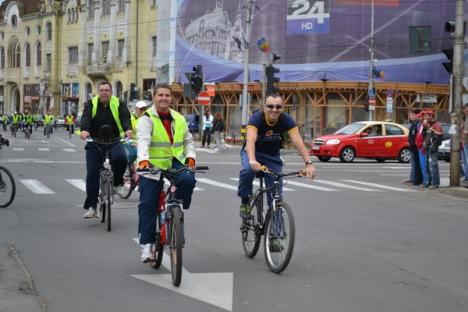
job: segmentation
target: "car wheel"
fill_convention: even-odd
[[[376,158],[376,161],[380,163],[381,163],[385,162],[385,158]]]
[[[353,148],[349,146],[347,146],[342,149],[340,153],[340,158],[341,162],[353,162],[353,161],[355,157],[355,152]]]
[[[411,151],[407,148],[404,148],[400,150],[398,157],[398,161],[402,163],[406,163],[410,162],[411,155]]]
[[[329,161],[331,157],[325,156],[318,156],[318,159],[323,162],[327,162]]]

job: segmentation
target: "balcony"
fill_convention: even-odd
[[[99,64],[94,64],[86,66],[86,74],[92,79],[99,79],[106,78],[106,75],[108,75],[112,73],[112,64],[106,63],[103,63]]]

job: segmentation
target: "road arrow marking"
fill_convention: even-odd
[[[131,275],[132,277],[149,283],[175,292],[195,299],[221,308],[228,311],[232,311],[233,293],[233,273],[191,273],[183,268],[181,285],[178,287],[173,286],[171,276],[171,274],[140,274]],[[166,253],[162,259],[162,264],[169,272],[171,267],[169,257]],[[138,238],[132,239],[139,244]]]

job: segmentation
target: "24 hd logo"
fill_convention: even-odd
[[[330,0],[288,0],[287,15],[288,34],[290,35],[294,34],[317,33],[329,33],[330,7]]]

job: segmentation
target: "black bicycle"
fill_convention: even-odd
[[[175,194],[177,189],[175,185],[175,181],[177,174],[183,171],[192,169],[185,167],[178,169],[163,170],[156,168],[151,168],[147,170],[137,170],[138,174],[154,180],[161,181],[165,178],[169,181],[169,185],[165,191],[161,191],[161,195],[159,199],[158,210],[158,215],[156,223],[155,254],[155,261],[150,264],[154,269],[159,269],[162,261],[164,250],[164,246],[168,246],[171,264],[171,276],[173,285],[177,287],[180,285],[182,278],[182,249],[185,245],[184,230],[184,216],[182,206],[182,200],[175,199]],[[210,169],[205,166],[197,166],[194,171],[202,171]]]
[[[98,215],[101,219],[101,223],[105,223],[107,219],[107,231],[111,231],[111,225],[112,219],[111,208],[114,201],[114,190],[113,181],[114,181],[112,169],[110,163],[109,156],[110,152],[109,148],[106,148],[105,151],[98,145],[109,146],[115,144],[121,141],[121,137],[114,139],[106,139],[88,138],[86,142],[93,142],[98,149],[105,155],[105,160],[102,167],[100,171],[100,188],[98,200]]]
[[[274,172],[263,166],[261,171],[257,172],[255,176],[259,179],[260,186],[252,197],[250,202],[251,212],[250,218],[242,220],[240,229],[242,237],[242,243],[245,255],[249,258],[254,258],[258,251],[260,244],[262,234],[264,237],[264,252],[266,261],[270,270],[275,273],[280,273],[285,270],[291,259],[294,247],[295,239],[295,226],[294,217],[291,209],[280,197],[281,180],[285,177],[292,176],[299,176],[301,172],[292,172],[284,174]],[[274,184],[270,187],[264,187],[265,183],[265,175],[269,175],[274,178]],[[267,192],[271,192],[272,197],[270,206],[268,205],[267,196]]]
[[[10,171],[6,168],[0,165],[0,208],[5,208],[9,206],[13,201],[15,197],[16,191],[16,186],[14,178]],[[9,140],[5,139],[0,135],[0,150],[4,145],[9,147]]]
[[[128,190],[126,194],[124,195],[119,194],[119,197],[123,199],[128,199],[131,195],[132,193],[138,185],[137,175],[136,174],[135,169],[133,164],[128,164],[128,165],[123,177],[125,187],[126,186],[128,186]]]

